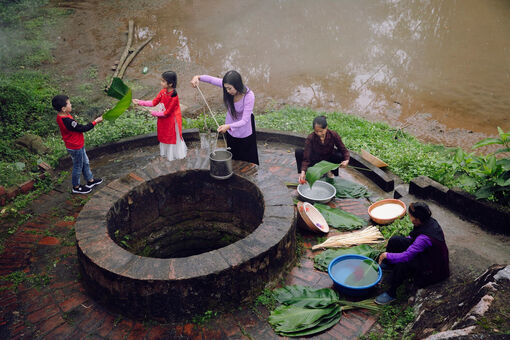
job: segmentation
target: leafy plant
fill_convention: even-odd
[[[413,225],[408,215],[405,215],[403,218],[395,220],[395,221],[388,225],[380,226],[379,229],[385,238],[388,239],[392,236],[397,235],[404,236],[408,236],[413,229]]]
[[[309,185],[311,189],[315,181],[319,179],[325,174],[330,171],[335,169],[338,168],[339,164],[335,164],[327,161],[319,161],[321,162],[317,163],[313,166],[308,168],[306,172],[306,180],[309,184]]]
[[[400,305],[389,305],[381,308],[381,313],[378,322],[382,329],[382,333],[370,333],[362,339],[368,339],[389,340],[398,339],[409,340],[413,338],[413,334],[405,334],[405,329],[407,325],[414,321],[414,317],[413,308]]]
[[[315,268],[321,271],[327,272],[330,262],[337,257],[348,254],[356,254],[366,256],[375,260],[379,255],[380,251],[368,245],[364,244],[362,245],[355,246],[347,248],[328,249],[319,254],[314,257],[314,268]]]
[[[261,294],[257,297],[255,301],[255,305],[262,305],[266,307],[267,309],[271,310],[275,309],[277,302],[275,297],[273,293],[274,292],[269,289],[264,289]]]
[[[48,285],[51,279],[50,275],[44,274],[28,274],[22,271],[16,271],[4,276],[0,276],[0,281],[10,282],[13,286],[3,286],[0,291],[7,289],[17,291],[20,284],[25,283],[29,285],[38,289],[44,287]]]
[[[201,325],[212,319],[218,315],[218,312],[210,310],[208,310],[201,315],[197,315],[193,316],[192,321],[195,324]]]
[[[452,186],[457,185],[463,189],[474,194],[477,199],[488,199],[507,206],[510,202],[510,158],[496,158],[496,154],[507,153],[510,151],[510,132],[505,133],[502,129],[498,127],[499,138],[487,138],[476,143],[473,147],[474,149],[484,146],[497,144],[504,146],[492,154],[484,155],[479,156],[473,153],[467,153],[459,148],[455,152],[452,158],[444,162],[445,167],[439,177],[440,181],[445,182]]]
[[[372,302],[368,300],[357,302],[353,302],[340,300],[337,294],[334,290],[329,288],[317,289],[301,286],[287,286],[274,291],[275,298],[281,305],[271,312],[268,321],[278,335],[291,337],[304,336],[318,333],[327,329],[333,326],[340,320],[342,311],[355,308],[364,308],[372,310],[379,310]]]
[[[327,222],[331,227],[342,230],[353,230],[358,229],[366,225],[366,221],[363,219],[357,216],[337,208],[331,208],[330,206],[319,203],[315,203],[314,205],[324,217]]]
[[[473,145],[473,149],[489,145],[495,145],[493,144],[503,145],[503,148],[497,150],[495,153],[501,153],[510,152],[510,132],[506,132],[506,133],[498,126],[497,128],[499,136],[499,138],[487,138],[482,140],[478,142]]]

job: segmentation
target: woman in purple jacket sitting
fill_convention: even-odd
[[[395,300],[396,296],[396,290],[408,276],[412,276],[414,280],[415,285],[420,288],[446,279],[449,275],[449,263],[448,250],[442,229],[436,220],[431,217],[431,212],[427,204],[420,202],[410,204],[408,211],[411,221],[415,226],[408,237],[394,236],[389,239],[386,249],[379,257],[379,263],[383,269],[388,268],[393,268],[390,278],[390,289],[375,298],[375,302],[379,304],[387,304]]]
[[[223,79],[217,78],[207,75],[197,75],[192,78],[191,83],[192,87],[197,87],[201,81],[207,83],[223,88],[223,100],[227,111],[225,124],[218,127],[217,131],[220,133],[226,133],[226,140],[234,159],[250,162],[258,165],[259,163],[254,116],[253,111],[255,97],[253,91],[244,86],[241,76],[237,71],[231,70],[224,75]]]

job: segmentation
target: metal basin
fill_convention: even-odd
[[[307,201],[323,203],[326,203],[336,196],[336,188],[332,185],[328,183],[323,181],[317,180],[313,185],[311,190],[308,183],[298,185],[297,190],[300,197]]]

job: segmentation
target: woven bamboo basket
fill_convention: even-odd
[[[311,204],[307,202],[303,202],[299,201],[297,205],[298,211],[301,217],[305,223],[308,228],[313,232],[320,233],[329,233],[329,226],[321,213]]]

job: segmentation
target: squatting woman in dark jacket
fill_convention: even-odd
[[[391,237],[386,248],[387,251],[383,253],[379,256],[379,262],[383,268],[388,267],[393,269],[390,279],[390,289],[376,298],[375,302],[379,304],[386,304],[395,300],[397,289],[403,282],[409,276],[413,277],[415,285],[419,287],[423,287],[446,279],[450,275],[448,249],[445,241],[444,234],[439,224],[435,219],[431,217],[431,212],[427,204],[420,202],[415,203],[411,203],[408,210],[409,215],[414,227],[408,237],[396,236]]]

